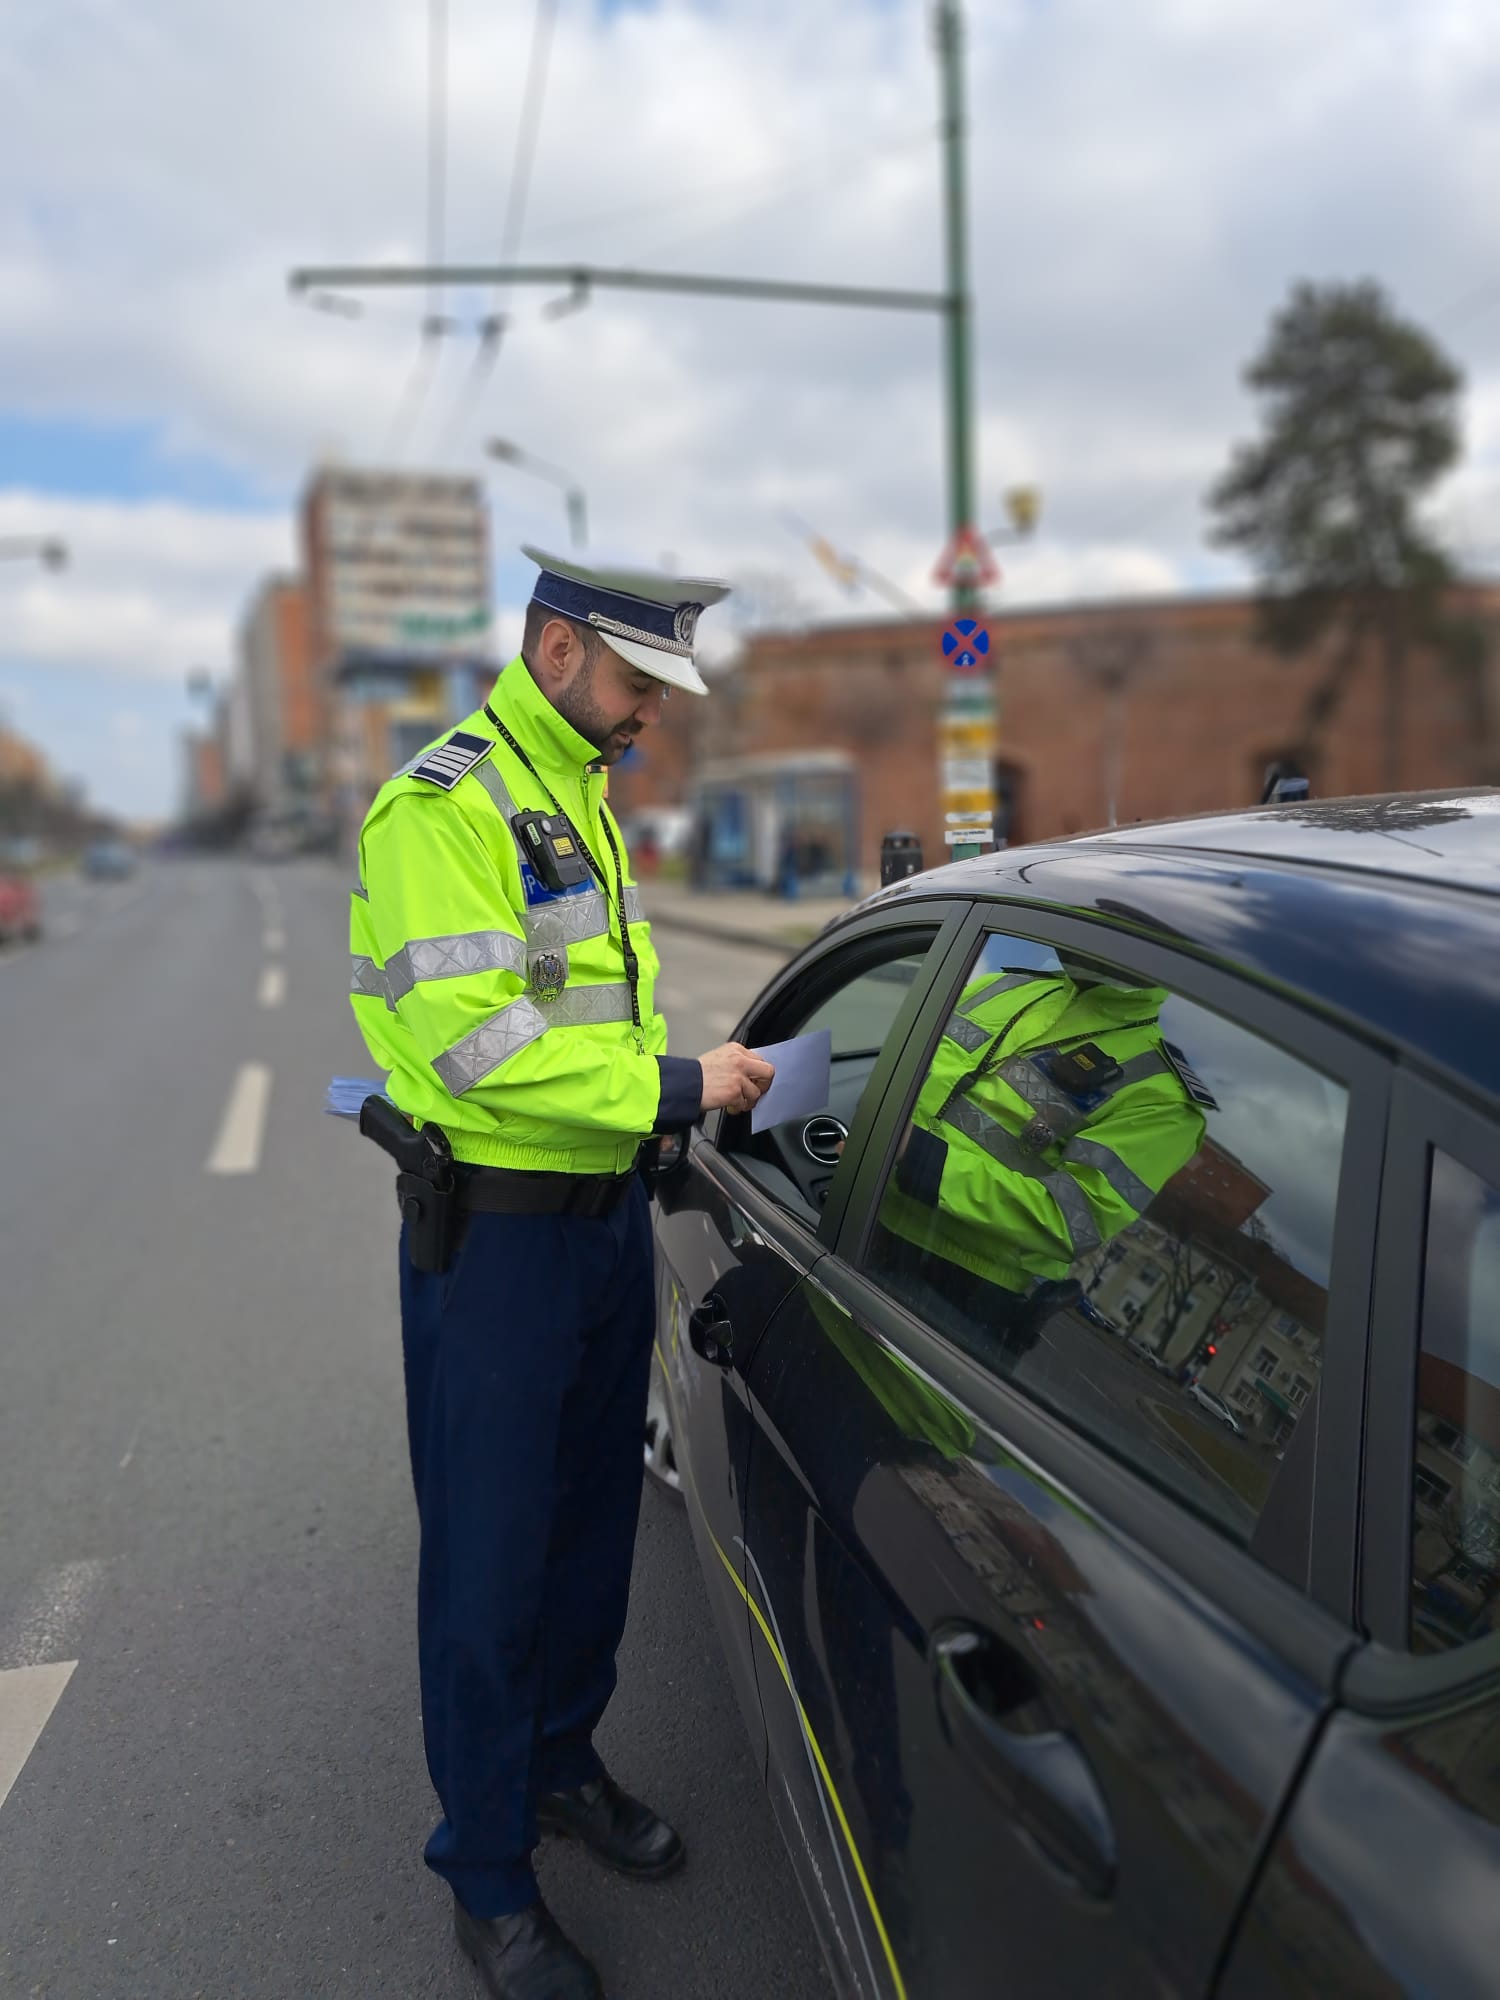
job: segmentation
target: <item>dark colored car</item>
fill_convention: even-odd
[[[138,864],[138,855],[133,847],[121,840],[107,839],[92,842],[85,851],[82,860],[82,871],[88,878],[98,880],[126,880],[134,874]]]
[[[1000,853],[917,877],[870,898],[789,964],[748,1010],[737,1036],[752,1046],[827,1027],[834,1051],[829,1103],[756,1135],[745,1116],[710,1115],[657,1186],[659,1333],[648,1460],[679,1474],[731,1677],[839,1993],[880,2000],[1079,1995],[1493,1995],[1500,1983],[1500,793],[1280,806]],[[1166,1365],[1146,1370],[1119,1336],[1127,1325]],[[1235,1414],[1232,1431],[1189,1393],[1196,1381]]]

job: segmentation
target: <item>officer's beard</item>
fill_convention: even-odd
[[[599,761],[609,766],[620,760],[642,726],[633,720],[631,714],[612,719],[604,712],[595,695],[594,684],[598,656],[596,652],[587,656],[574,679],[555,701],[556,710],[598,753]]]

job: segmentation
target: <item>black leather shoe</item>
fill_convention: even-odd
[[[623,1874],[640,1879],[656,1879],[672,1873],[684,1860],[684,1846],[678,1834],[646,1805],[630,1796],[605,1775],[574,1791],[545,1794],[537,1802],[539,1830],[578,1839],[609,1866]]]
[[[475,1918],[455,1900],[455,1936],[460,1947],[478,1971],[486,1993],[494,2000],[603,2000],[603,1988],[591,1963],[569,1942],[541,1900],[521,1913],[487,1920]]]

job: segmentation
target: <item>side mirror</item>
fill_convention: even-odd
[[[685,1168],[688,1156],[688,1134],[683,1130],[657,1136],[654,1140],[647,1140],[641,1156],[641,1168],[650,1189],[654,1192],[659,1185],[677,1178]]]

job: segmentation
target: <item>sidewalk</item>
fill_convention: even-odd
[[[789,900],[751,890],[699,892],[678,881],[647,877],[638,883],[646,918],[654,925],[791,956],[818,935],[827,923],[851,908],[856,900],[842,897]]]

